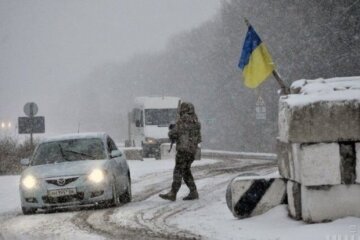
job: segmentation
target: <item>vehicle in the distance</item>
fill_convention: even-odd
[[[139,97],[135,98],[134,105],[129,115],[128,138],[126,142],[126,147],[142,147],[143,153],[143,157],[154,157],[158,160],[160,157],[160,145],[164,143],[169,143],[168,132],[170,123],[175,123],[177,114],[177,110],[180,103],[180,98],[176,97],[162,96],[157,96],[153,97]]]
[[[21,174],[19,190],[20,190],[21,206],[24,214],[33,214],[39,209],[50,210],[58,208],[63,208],[75,206],[86,206],[103,205],[107,204],[114,206],[131,201],[131,180],[129,167],[121,151],[118,150],[113,140],[106,133],[81,133],[79,134],[70,134],[48,139],[40,143],[36,148],[31,158],[21,160],[22,164],[28,166]]]

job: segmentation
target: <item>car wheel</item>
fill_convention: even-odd
[[[37,208],[22,207],[22,211],[24,215],[29,215],[34,214],[37,210]]]
[[[122,203],[126,203],[131,202],[132,197],[131,184],[131,180],[132,179],[128,178],[129,183],[127,189],[124,194],[120,195],[120,202]]]

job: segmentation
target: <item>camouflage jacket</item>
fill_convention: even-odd
[[[170,139],[174,139],[176,142],[176,151],[183,151],[195,154],[197,149],[198,144],[202,141],[201,138],[201,125],[194,111],[194,106],[190,103],[181,103],[180,117],[177,121],[175,127],[171,130],[170,130],[168,135]]]

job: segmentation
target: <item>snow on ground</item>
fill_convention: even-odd
[[[172,218],[164,218],[167,225],[176,229],[183,229],[195,234],[201,235],[206,239],[283,239],[317,239],[331,240],[348,239],[360,239],[360,219],[351,217],[340,219],[331,223],[313,224],[308,224],[290,219],[287,214],[286,205],[279,206],[262,215],[247,219],[240,220],[233,217],[226,204],[225,193],[227,185],[232,175],[221,174],[210,178],[203,178],[196,181],[200,192],[200,198],[195,203],[181,200],[187,193],[187,188],[183,185],[180,191],[178,201],[174,202],[165,201],[154,195],[141,202],[130,204],[128,209],[136,211],[142,208],[148,209],[142,220],[147,224],[146,219],[151,219],[155,216],[154,221],[161,221],[155,217],[161,209],[166,211]],[[100,236],[81,230],[73,224],[72,219],[78,212],[67,212],[52,214],[38,214],[24,217],[21,213],[18,189],[19,176],[0,176],[0,183],[0,239],[13,239],[11,233],[16,233],[16,238],[25,239],[37,239],[41,238],[52,239],[104,239]],[[160,179],[170,179],[174,164],[174,160],[164,160],[146,159],[142,161],[128,161],[132,174],[134,192],[142,191],[147,184],[139,182],[143,177],[153,175]],[[127,220],[122,218],[122,214],[126,208],[119,208],[112,217],[111,221],[119,222]],[[194,165],[202,165],[217,162],[214,160],[195,161]],[[6,218],[5,227],[1,223]],[[34,233],[30,237],[26,236],[30,232]],[[176,210],[176,214],[172,214],[171,210]]]
[[[2,229],[0,223],[0,239],[30,239],[27,235],[27,230],[30,229],[34,232],[47,226],[52,227],[52,233],[51,238],[72,239],[103,239],[97,236],[93,236],[83,231],[78,231],[78,228],[71,223],[71,218],[73,214],[65,213],[58,213],[55,218],[51,218],[47,215],[39,215],[25,216],[22,218],[13,218],[8,222],[7,226],[14,227],[17,229],[10,229],[10,232],[16,232],[16,237],[7,233],[9,229]],[[17,215],[22,215],[21,211],[19,193],[19,184],[20,176],[0,176],[0,220],[10,218]],[[56,226],[60,220],[62,223],[62,228],[57,228]],[[37,237],[42,238],[41,231],[39,231]],[[48,238],[50,235],[43,235]]]
[[[20,201],[18,189],[19,189],[19,181],[20,177],[18,176],[0,176],[0,214],[1,214],[7,213],[15,211],[19,212],[20,210]]]
[[[204,236],[209,239],[245,240],[250,240],[254,239],[259,240],[322,240],[341,240],[349,236],[358,236],[352,240],[360,239],[360,232],[353,232],[360,229],[360,219],[350,217],[329,223],[317,224],[307,224],[301,221],[296,221],[289,218],[287,212],[286,205],[282,205],[270,210],[262,215],[246,219],[236,219],[231,213],[226,205],[225,194],[226,188],[222,187],[210,195],[211,201],[208,199],[206,208],[202,208],[192,211],[185,211],[178,217],[172,220],[170,224],[175,224],[178,228],[182,228]],[[339,235],[343,238],[334,238]]]
[[[3,230],[0,223],[0,239],[58,239],[99,240],[106,239],[98,235],[89,233],[79,229],[79,228],[72,223],[72,218],[76,212],[64,212],[66,213],[47,214],[39,214],[17,217],[7,220],[6,225]]]

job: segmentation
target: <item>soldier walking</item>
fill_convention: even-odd
[[[169,131],[169,138],[176,141],[176,161],[174,170],[173,175],[173,180],[171,190],[166,194],[160,194],[159,196],[164,199],[174,201],[176,200],[176,196],[181,186],[182,178],[189,189],[190,193],[182,200],[191,200],[198,199],[199,197],[192,173],[191,172],[191,165],[195,159],[195,155],[197,150],[198,145],[201,141],[201,126],[198,120],[193,104],[185,102],[180,104],[180,116],[176,123],[175,127]]]

